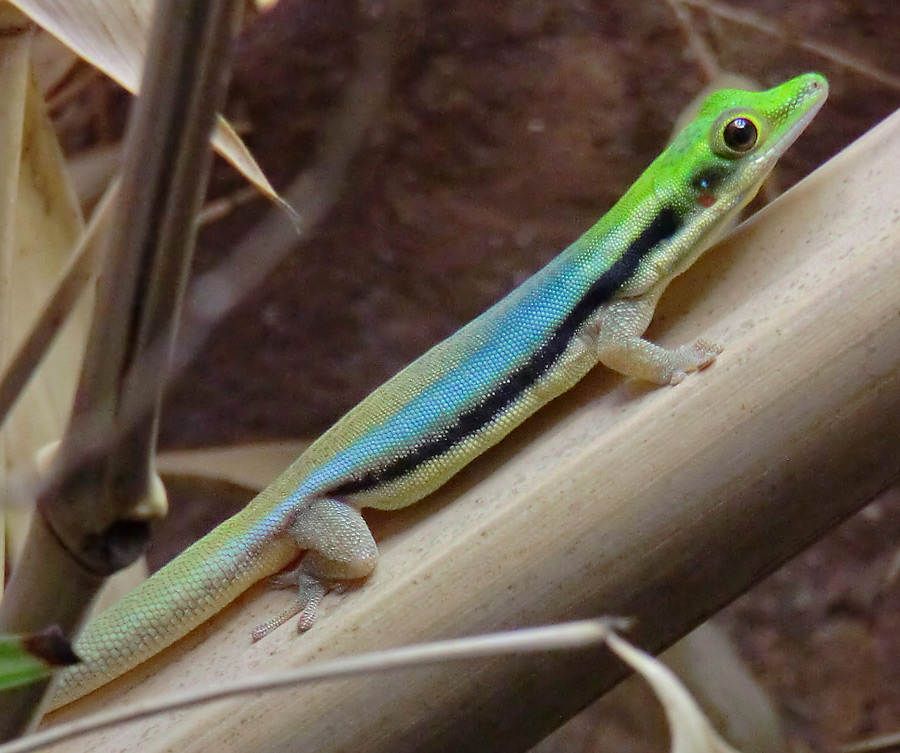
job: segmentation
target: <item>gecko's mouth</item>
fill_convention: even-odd
[[[783,138],[779,140],[773,147],[757,156],[755,162],[761,166],[778,160],[797,139],[801,133],[805,130],[821,108],[826,100],[829,92],[827,81],[823,79],[817,79],[809,83],[803,94],[810,102],[806,111],[786,130]]]

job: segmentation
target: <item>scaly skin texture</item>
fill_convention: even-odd
[[[377,548],[360,513],[361,508],[398,509],[413,504],[437,488],[554,397],[567,390],[599,362],[626,375],[661,384],[677,384],[688,373],[710,365],[721,349],[703,341],[668,351],[641,338],[663,290],[730,226],[781,156],[813,117],[827,95],[827,81],[817,74],[806,74],[765,92],[721,91],[709,96],[698,115],[603,218],[548,265],[497,304],[399,373],[344,416],[248,507],[204,537],[87,627],[75,645],[85,663],[63,672],[51,705],[59,706],[102,685],[151,657],[215,614],[255,582],[282,569],[303,555],[296,568],[281,579],[299,590],[295,604],[254,631],[257,639],[298,613],[300,630],[312,626],[321,597],[338,582],[368,576],[377,562]]]

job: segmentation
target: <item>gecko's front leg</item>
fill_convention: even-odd
[[[686,374],[704,368],[712,363],[723,348],[702,339],[692,344],[684,345],[674,349],[668,349],[650,342],[642,337],[652,317],[659,294],[616,300],[604,307],[591,327],[590,334],[595,337],[594,346],[602,363],[609,368],[628,376],[660,384],[678,384],[685,378]]]

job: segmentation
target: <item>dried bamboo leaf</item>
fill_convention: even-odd
[[[57,87],[68,74],[79,58],[71,49],[49,34],[42,33],[37,35],[34,39],[31,58],[33,71],[43,93]]]
[[[0,28],[4,32],[0,37],[0,99],[3,103],[0,113],[0,363],[5,362],[12,350],[11,342],[14,324],[14,312],[10,296],[12,285],[15,250],[14,223],[18,188],[26,94],[28,77],[31,34],[27,32],[15,33],[20,20],[19,14],[8,6],[0,6]],[[0,472],[6,477],[8,469],[8,431],[0,434]],[[7,539],[5,517],[0,509],[0,563],[6,563],[5,543]],[[4,585],[0,574],[0,588]]]
[[[11,272],[14,282],[8,299],[16,330],[11,333],[9,345],[15,349],[37,319],[67,262],[68,256],[84,229],[83,220],[52,125],[46,116],[36,82],[31,78],[27,90],[22,158],[15,214],[15,240]],[[10,466],[20,469],[33,466],[37,450],[58,438],[65,425],[71,405],[81,360],[89,314],[84,300],[76,309],[12,412],[6,427]]]
[[[788,748],[774,703],[752,676],[723,628],[713,622],[706,622],[668,649],[660,657],[671,668],[697,701],[714,726],[731,743],[746,753],[784,753]]]
[[[270,483],[306,449],[310,442],[304,441],[274,441],[228,447],[217,447],[192,450],[162,452],[157,459],[157,468],[161,474],[194,476],[230,482],[251,489],[260,490]]]
[[[133,94],[138,90],[149,37],[150,24],[154,5],[153,0],[11,0],[12,4],[29,16],[40,26]],[[282,202],[240,138],[224,118],[220,117],[213,138],[216,149],[248,179],[270,198],[280,203]]]

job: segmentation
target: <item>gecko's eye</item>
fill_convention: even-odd
[[[731,150],[738,153],[744,153],[749,151],[756,145],[758,138],[758,130],[754,123],[749,119],[745,117],[736,117],[728,122],[724,127],[722,133],[723,142]]]

